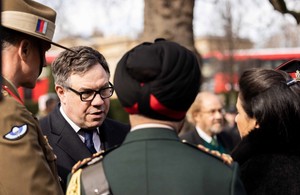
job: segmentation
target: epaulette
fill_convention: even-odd
[[[72,174],[67,189],[67,195],[77,195],[82,193],[87,194],[110,194],[110,188],[104,172],[103,164],[102,160],[103,160],[105,154],[106,154],[113,150],[110,150],[106,151],[101,151],[97,153],[93,154],[93,156],[89,158],[84,159],[75,164],[72,169]]]
[[[72,168],[72,173],[75,173],[77,170],[82,169],[101,160],[103,159],[103,154],[104,156],[105,151],[101,151],[99,152],[98,152],[94,154],[93,155],[93,156],[86,158],[84,158],[84,159],[77,162]]]
[[[84,168],[88,167],[88,166],[96,163],[97,162],[101,161],[103,158],[102,154],[106,152],[102,151],[99,151],[101,152],[94,153],[92,157],[86,158],[82,160],[77,162],[72,168],[72,174],[68,183],[68,185],[66,193],[68,195],[76,195],[81,194],[82,188],[83,188],[81,180],[82,180],[82,175]]]
[[[231,157],[230,156],[230,155],[224,153],[222,154],[219,152],[214,150],[210,150],[210,149],[205,147],[205,146],[199,144],[199,145],[192,144],[186,141],[187,140],[182,140],[182,144],[183,143],[198,150],[202,151],[208,155],[209,155],[221,161],[225,164],[227,165],[231,165],[233,161]]]
[[[88,166],[96,163],[97,162],[102,160],[106,154],[107,154],[113,150],[119,147],[119,145],[117,145],[107,150],[106,151],[102,150],[98,152],[93,154],[92,156],[79,161],[72,167],[72,173],[75,173],[77,170],[82,169]]]

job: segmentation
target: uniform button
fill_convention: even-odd
[[[94,189],[94,191],[96,195],[101,193],[99,191],[98,189]]]

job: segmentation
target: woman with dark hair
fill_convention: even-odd
[[[286,73],[280,70],[258,69],[252,69],[244,72],[241,77],[239,82],[240,90],[236,106],[238,111],[236,118],[237,125],[242,138],[241,142],[232,153],[233,159],[239,163],[241,168],[241,176],[248,194],[300,194],[300,144],[299,140],[300,136],[300,83],[293,79]]]

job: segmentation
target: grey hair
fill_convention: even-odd
[[[59,56],[53,62],[51,66],[52,72],[52,74],[54,78],[55,84],[59,85],[64,86],[68,84],[69,77],[73,74],[83,75],[86,72],[93,66],[98,63],[100,63],[108,75],[109,76],[110,76],[110,72],[108,64],[106,60],[102,54],[96,50],[90,47],[84,46],[79,46],[70,48],[73,51],[66,50],[59,54]]]

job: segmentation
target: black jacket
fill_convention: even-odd
[[[57,163],[58,173],[62,180],[61,184],[65,191],[67,177],[70,172],[72,168],[78,161],[91,156],[92,155],[85,145],[73,129],[69,124],[64,118],[59,110],[60,104],[58,104],[54,110],[46,117],[39,121],[43,132],[52,147],[54,152],[57,157]],[[126,135],[130,131],[130,126],[121,123],[108,118],[106,118],[102,125],[98,128],[100,129],[101,141],[105,140],[104,142],[106,150],[122,143]]]
[[[248,194],[253,195],[279,194],[292,195],[300,194],[300,164],[299,145],[291,143],[287,140],[276,138],[270,134],[265,134],[262,132],[254,130],[249,135],[242,139],[241,143],[236,147],[232,154],[233,159],[239,163],[241,170],[241,178]]]

